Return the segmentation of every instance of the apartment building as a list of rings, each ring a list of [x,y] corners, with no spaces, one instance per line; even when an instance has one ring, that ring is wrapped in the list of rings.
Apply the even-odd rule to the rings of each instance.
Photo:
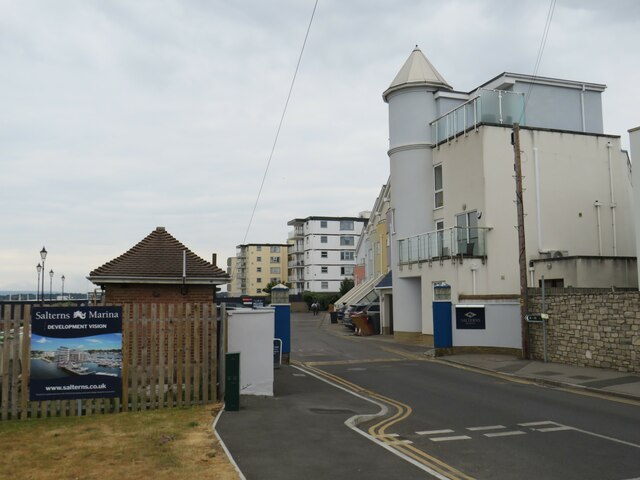
[[[502,73],[470,92],[455,91],[416,47],[382,96],[389,107],[389,147],[392,214],[390,232],[394,335],[418,338],[438,346],[483,346],[520,348],[522,340],[520,316],[520,254],[525,256],[527,286],[571,287],[635,287],[638,281],[632,209],[631,167],[627,153],[621,149],[620,136],[604,133],[601,95],[607,86],[598,83]],[[516,122],[522,168],[525,242],[525,250],[519,249],[514,172]]]
[[[258,296],[268,295],[262,290],[266,285],[273,282],[286,284],[289,280],[287,267],[288,249],[288,244],[276,244],[266,243],[264,244],[252,244],[238,245],[236,255],[228,259],[228,272],[231,277],[231,281],[228,288],[229,295],[235,297],[243,295]]]
[[[314,216],[293,219],[287,223],[294,228],[289,234],[289,251],[288,268],[292,294],[302,293],[303,291],[322,292],[338,292],[343,279],[352,277],[354,268],[356,264],[355,255],[355,249],[362,231],[368,220],[369,212],[362,212],[356,217],[340,217]]]

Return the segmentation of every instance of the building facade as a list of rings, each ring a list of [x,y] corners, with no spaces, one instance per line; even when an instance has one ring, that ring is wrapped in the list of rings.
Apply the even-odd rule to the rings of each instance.
[[[629,287],[637,285],[632,208],[631,168],[627,153],[621,150],[620,136],[603,134],[601,94],[606,87],[600,84],[504,73],[468,93],[454,91],[417,47],[383,95],[389,106],[391,206],[391,240],[394,333],[398,336],[420,337],[427,343],[437,342],[440,325],[449,326],[448,343],[457,346],[493,346],[519,349],[522,340],[519,312],[520,276],[519,257],[525,254],[528,286],[603,286]],[[514,168],[514,123],[518,123],[523,185],[525,252],[521,252],[518,241]],[[476,328],[457,313],[465,311],[465,304],[482,307],[482,328]]]
[[[353,277],[356,262],[355,257],[355,250],[362,231],[368,220],[368,212],[363,212],[357,217],[333,217],[315,216],[293,219],[287,223],[294,228],[289,234],[289,251],[288,268],[292,294],[298,294],[304,291],[319,292],[339,292],[342,280]]]
[[[228,288],[229,295],[235,297],[244,295],[255,296],[264,296],[268,295],[262,289],[270,283],[281,283],[285,284],[289,282],[287,266],[288,256],[288,244],[276,244],[267,243],[263,244],[252,244],[238,245],[236,257],[228,258],[228,272],[231,277],[231,282]]]

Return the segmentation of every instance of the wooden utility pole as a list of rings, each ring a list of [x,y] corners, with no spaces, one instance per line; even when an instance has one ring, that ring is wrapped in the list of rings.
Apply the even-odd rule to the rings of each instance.
[[[512,143],[514,150],[514,164],[516,187],[517,220],[519,259],[520,287],[520,304],[521,324],[522,346],[522,355],[524,359],[528,358],[528,326],[526,320],[526,316],[528,312],[527,271],[524,219],[522,176],[521,156],[519,131],[519,123],[513,123]]]

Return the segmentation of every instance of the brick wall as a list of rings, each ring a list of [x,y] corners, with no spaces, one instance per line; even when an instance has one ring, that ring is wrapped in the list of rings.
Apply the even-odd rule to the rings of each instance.
[[[592,289],[580,292],[560,289],[553,289],[546,293],[545,301],[549,318],[547,325],[547,357],[549,361],[581,366],[607,368],[630,372],[640,372],[640,291],[615,292]],[[530,348],[534,359],[543,359],[543,329],[541,324],[529,324]],[[541,312],[541,296],[537,288],[533,294],[530,289],[529,300],[529,312]]]
[[[215,303],[215,286],[209,285],[188,285],[186,288],[186,294],[182,294],[182,285],[159,285],[137,284],[116,284],[105,286],[105,303],[114,304],[137,303]]]

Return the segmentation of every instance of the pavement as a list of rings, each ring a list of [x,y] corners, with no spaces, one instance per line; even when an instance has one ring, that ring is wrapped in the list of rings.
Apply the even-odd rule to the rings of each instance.
[[[592,367],[583,367],[543,361],[521,359],[514,355],[483,353],[474,353],[470,354],[456,354],[437,357],[437,361],[503,375],[509,377],[521,378],[541,384],[595,393],[634,400],[640,400],[640,374],[621,372],[616,370]],[[358,337],[364,341],[368,341],[390,345],[394,348],[415,355],[422,355],[433,358],[434,350],[429,347],[408,343],[399,342],[390,335],[377,335],[365,337]],[[354,335],[341,324],[325,324],[325,328],[335,335]]]

